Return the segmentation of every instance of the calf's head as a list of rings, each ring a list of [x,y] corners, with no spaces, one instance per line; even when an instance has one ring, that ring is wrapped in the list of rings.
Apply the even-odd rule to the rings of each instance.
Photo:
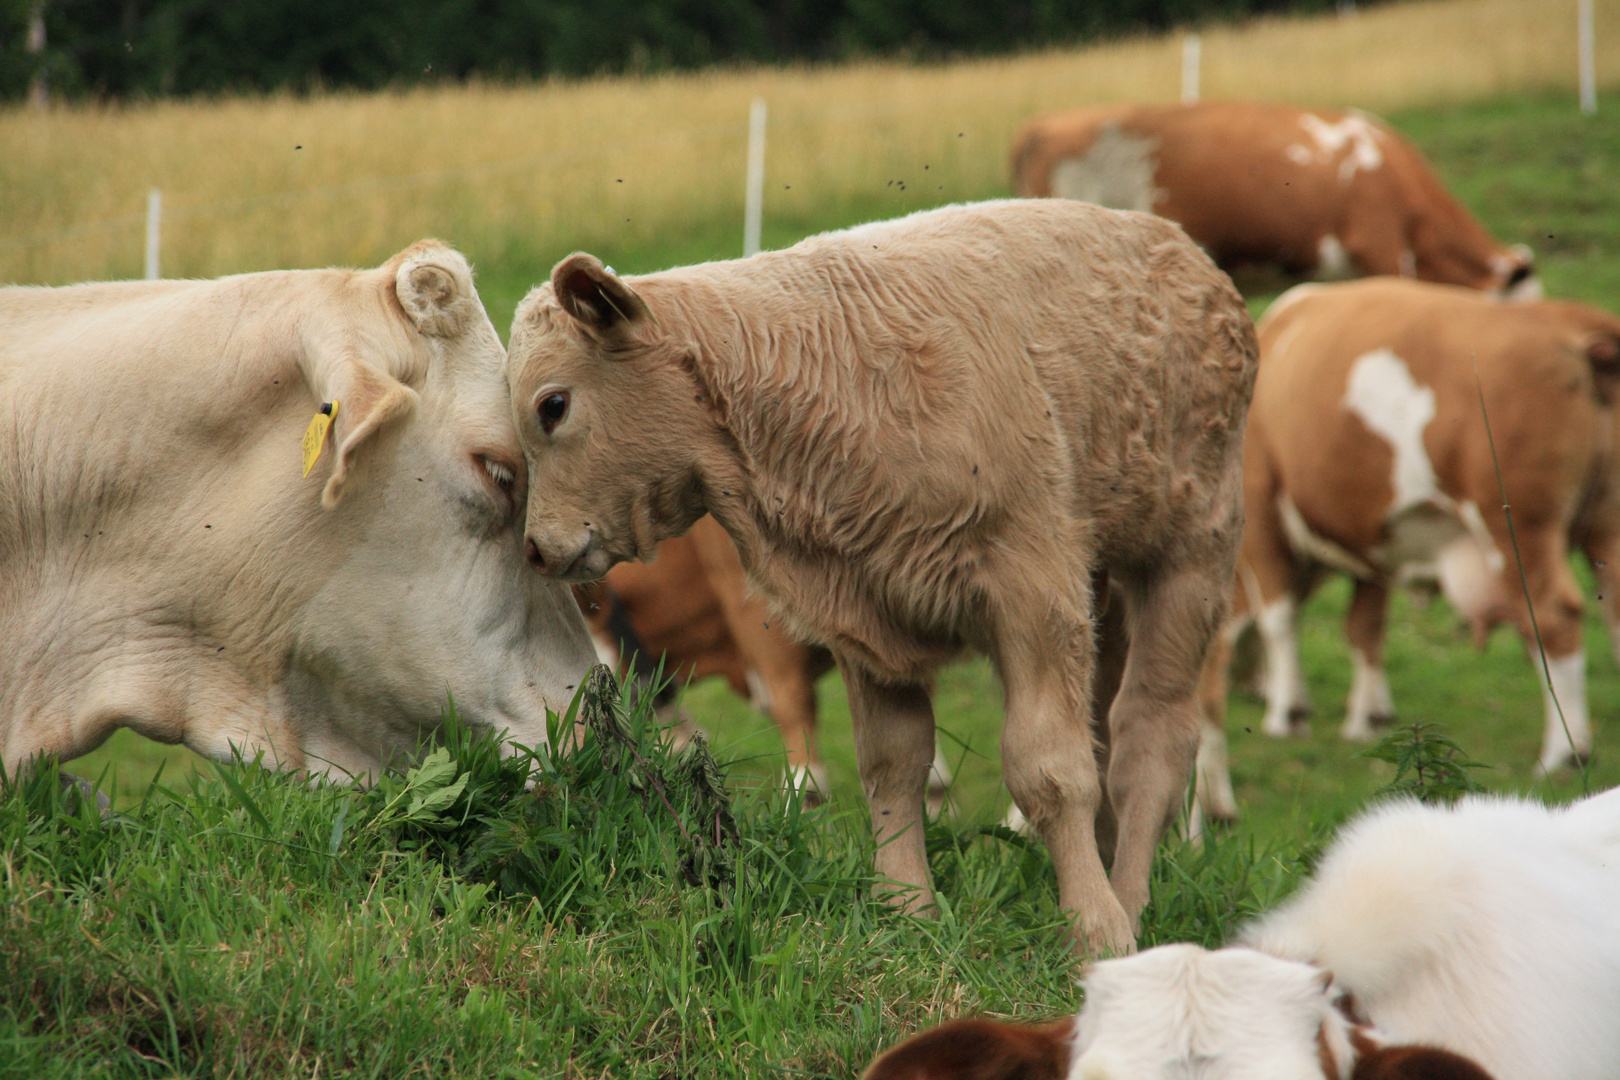
[[[1077,1021],[1033,1027],[964,1020],[925,1032],[876,1058],[862,1080],[1371,1080],[1491,1080],[1487,1073],[1466,1058],[1432,1047],[1386,1046],[1375,1031],[1354,1021],[1326,971],[1238,947],[1211,951],[1180,943],[1093,965],[1085,975],[1086,1003]]]
[[[509,381],[519,436],[526,456],[530,486],[525,546],[531,566],[549,578],[575,582],[600,578],[615,562],[651,558],[659,540],[681,534],[704,513],[703,462],[716,451],[722,437],[695,372],[695,349],[661,325],[639,293],[591,255],[574,254],[556,265],[549,283],[533,289],[517,310],[510,342]]]

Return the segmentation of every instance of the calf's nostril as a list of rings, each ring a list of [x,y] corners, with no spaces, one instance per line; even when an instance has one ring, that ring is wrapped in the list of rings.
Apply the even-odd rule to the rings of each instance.
[[[538,572],[544,572],[546,568],[545,560],[534,540],[526,537],[526,557],[532,568]]]

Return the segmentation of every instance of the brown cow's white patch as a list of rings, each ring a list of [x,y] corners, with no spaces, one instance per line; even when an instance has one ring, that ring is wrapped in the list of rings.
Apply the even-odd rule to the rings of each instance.
[[[1154,183],[1158,138],[1131,134],[1114,124],[1103,127],[1084,156],[1067,158],[1055,164],[1052,173],[1053,194],[1058,197],[1093,203],[1110,208],[1152,212],[1158,196]]]
[[[1331,162],[1342,153],[1337,172],[1340,183],[1348,184],[1357,172],[1378,170],[1383,164],[1383,155],[1380,147],[1381,133],[1373,121],[1365,114],[1353,110],[1337,122],[1330,122],[1310,113],[1302,115],[1299,122],[1317,145],[1316,162],[1323,164]]]

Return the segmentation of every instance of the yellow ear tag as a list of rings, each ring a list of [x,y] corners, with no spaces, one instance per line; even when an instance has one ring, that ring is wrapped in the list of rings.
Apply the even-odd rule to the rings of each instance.
[[[303,459],[303,476],[307,477],[319,457],[326,442],[328,433],[338,413],[339,402],[335,399],[329,403],[323,404],[320,411],[312,419],[303,437],[302,443]]]

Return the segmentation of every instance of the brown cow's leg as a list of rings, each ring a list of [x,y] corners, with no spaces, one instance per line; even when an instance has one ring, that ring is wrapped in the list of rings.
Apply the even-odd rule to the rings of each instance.
[[[1227,672],[1232,658],[1234,637],[1239,624],[1234,623],[1212,639],[1201,670],[1198,689],[1199,711],[1202,722],[1199,745],[1195,762],[1194,797],[1187,828],[1188,839],[1196,841],[1202,837],[1206,822],[1231,822],[1237,820],[1238,812],[1230,774],[1225,727],[1228,686]]]
[[[995,658],[1005,687],[1006,707],[1001,749],[1003,777],[1018,807],[1050,849],[1057,875],[1060,906],[1074,913],[1076,948],[1089,955],[1121,954],[1134,950],[1134,926],[1110,886],[1097,845],[1096,822],[1103,795],[1094,749],[1089,701],[1095,663],[1091,621],[1083,611],[1060,612],[1052,595],[1012,597],[999,611]]]
[[[1197,690],[1206,653],[1225,608],[1229,581],[1202,568],[1163,574],[1144,583],[1126,583],[1132,643],[1122,685],[1111,712],[1112,752],[1107,786],[1119,823],[1119,842],[1110,877],[1122,904],[1134,920],[1147,902],[1151,864],[1158,841],[1177,816],[1192,777],[1202,724]]]
[[[1347,619],[1347,636],[1350,644],[1354,666],[1353,680],[1347,704],[1346,717],[1341,733],[1347,740],[1366,741],[1374,738],[1374,726],[1388,723],[1394,718],[1394,708],[1382,661],[1388,590],[1385,582],[1357,578]]]
[[[933,758],[934,718],[927,691],[921,684],[886,685],[859,667],[841,660],[839,666],[848,692],[857,761],[878,847],[875,862],[879,893],[908,912],[920,912],[934,908],[924,837],[923,803],[928,773]]]
[[[816,728],[817,702],[809,647],[791,639],[780,626],[774,626],[769,607],[747,589],[745,574],[733,542],[710,516],[695,523],[688,536],[719,601],[730,632],[750,674],[751,690],[764,701],[756,701],[775,721],[783,741],[792,784],[800,790],[809,789],[822,799],[830,794],[829,779],[819,753]]]
[[[1597,597],[1601,613],[1609,634],[1610,650],[1620,663],[1620,532],[1605,528],[1593,532],[1584,538],[1581,547],[1591,565],[1597,584]]]
[[[1503,583],[1512,619],[1520,632],[1543,690],[1545,719],[1540,767],[1551,772],[1591,753],[1592,744],[1585,688],[1585,658],[1581,627],[1582,599],[1568,562],[1567,546],[1562,528],[1520,529],[1518,552],[1534,609],[1534,625],[1523,598],[1517,565],[1510,559],[1503,572]],[[1497,539],[1499,549],[1512,554],[1512,544],[1504,537]],[[1536,648],[1538,629],[1541,649]]]

